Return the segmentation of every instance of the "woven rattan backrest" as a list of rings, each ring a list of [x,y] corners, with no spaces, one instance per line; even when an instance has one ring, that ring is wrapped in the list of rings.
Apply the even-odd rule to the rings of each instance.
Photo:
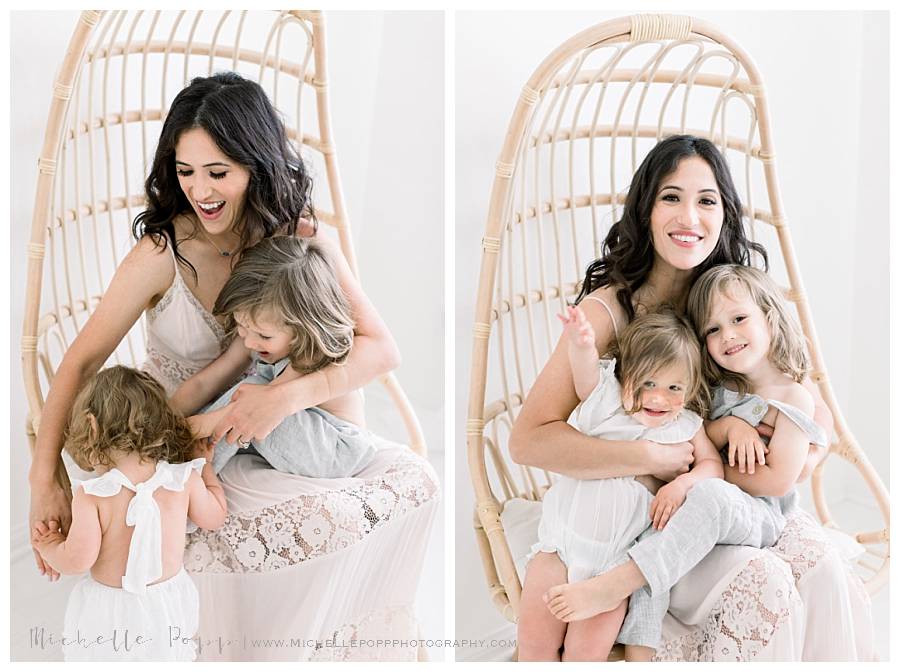
[[[833,412],[838,439],[832,450],[858,465],[870,487],[884,496],[878,502],[887,521],[887,494],[850,433],[831,392],[794,255],[779,193],[765,91],[760,77],[749,57],[732,41],[707,24],[686,17],[647,15],[609,21],[577,34],[549,55],[522,88],[496,168],[485,235],[476,311],[467,437],[471,473],[476,492],[476,526],[482,524],[498,571],[495,602],[508,615],[517,608],[518,582],[510,562],[498,517],[504,502],[513,497],[540,498],[552,479],[548,473],[511,466],[506,447],[510,429],[533,382],[556,344],[561,329],[555,315],[577,296],[588,263],[600,256],[601,244],[611,224],[619,219],[630,179],[646,154],[658,141],[670,135],[688,133],[711,139],[727,158],[744,207],[746,234],[764,245],[770,256],[770,271],[796,309],[810,348],[813,364],[812,376]],[[821,470],[814,475],[817,508],[824,522],[831,519],[821,495]],[[868,574],[873,586],[886,579],[887,557]],[[861,540],[874,543],[886,540],[886,528],[863,536]]]
[[[319,222],[337,235],[344,254],[356,273],[356,261],[344,207],[330,123],[323,14],[312,11],[167,12],[153,11],[82,12],[56,80],[41,159],[29,254],[29,271],[23,343],[23,366],[31,417],[29,425],[37,425],[45,392],[61,357],[96,306],[120,260],[134,244],[130,226],[144,206],[144,184],[168,108],[179,91],[195,77],[232,70],[260,83],[281,115],[315,182],[314,202]],[[401,414],[413,448],[423,453],[425,444],[415,416],[392,374],[382,380]],[[114,352],[109,363],[139,364],[144,354],[143,318]]]

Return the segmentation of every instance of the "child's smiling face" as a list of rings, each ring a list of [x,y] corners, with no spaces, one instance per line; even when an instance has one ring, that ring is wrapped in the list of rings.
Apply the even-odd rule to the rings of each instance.
[[[238,312],[234,314],[238,335],[243,340],[244,344],[249,350],[257,352],[260,358],[267,363],[274,363],[288,356],[293,340],[293,333],[282,323],[263,313],[254,320],[247,314],[242,312]]]
[[[642,424],[651,428],[661,426],[674,420],[684,408],[686,391],[688,389],[690,377],[688,369],[684,364],[678,363],[656,370],[647,380],[637,381],[640,386],[640,400],[641,410],[634,413],[633,417]],[[628,405],[633,397],[633,391],[623,389],[623,403]],[[631,412],[630,406],[625,406],[626,412]]]
[[[718,292],[711,302],[710,314],[703,329],[703,336],[709,353],[713,360],[725,370],[746,375],[752,372],[767,361],[771,340],[771,336],[766,316],[744,288],[738,285],[734,285],[725,292]]]

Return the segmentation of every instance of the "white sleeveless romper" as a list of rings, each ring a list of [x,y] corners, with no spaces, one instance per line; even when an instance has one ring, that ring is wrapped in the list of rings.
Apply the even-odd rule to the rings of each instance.
[[[654,495],[633,477],[583,480],[559,476],[543,498],[542,516],[538,531],[538,542],[532,546],[531,552],[556,552],[567,568],[569,583],[595,576],[627,560],[626,551],[650,524],[649,508]],[[657,428],[648,428],[626,413],[622,407],[620,386],[615,377],[615,360],[600,360],[601,377],[599,384],[574,412],[569,423],[588,436],[612,440],[634,440],[645,439],[664,444],[688,442],[702,426],[702,419],[691,411],[683,410],[675,420]],[[602,304],[609,313],[617,334],[615,319],[606,303],[599,299],[587,297]]]
[[[64,618],[63,643],[64,660],[70,661],[193,661],[196,654],[195,635],[198,627],[199,605],[197,589],[184,568],[167,580],[157,583],[162,574],[162,536],[160,510],[152,494],[160,487],[173,491],[182,491],[192,470],[201,471],[206,461],[203,457],[187,463],[175,464],[159,461],[153,477],[135,485],[120,471],[113,469],[97,478],[73,484],[73,490],[82,487],[87,494],[102,497],[116,496],[123,486],[135,493],[127,508],[126,523],[134,528],[121,588],[105,585],[86,575],[74,588],[69,598]]]

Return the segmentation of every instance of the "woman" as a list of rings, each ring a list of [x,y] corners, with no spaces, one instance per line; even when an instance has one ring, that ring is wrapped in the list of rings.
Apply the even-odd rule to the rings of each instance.
[[[764,551],[720,546],[674,588],[658,659],[719,660],[854,660],[871,658],[871,617],[864,589],[807,513],[794,515],[776,546]],[[692,281],[711,266],[726,263],[750,264],[754,252],[767,264],[764,248],[744,238],[740,201],[725,160],[709,141],[691,136],[673,136],[657,144],[634,174],[621,220],[612,226],[603,245],[603,256],[590,265],[578,301],[595,332],[598,352],[606,352],[617,330],[638,315],[669,302],[682,310]],[[664,445],[648,442],[604,441],[582,435],[565,422],[578,402],[567,358],[566,342],[561,340],[530,391],[510,436],[510,452],[515,461],[577,478],[588,479],[651,474],[668,481],[687,470],[692,458],[690,444]],[[816,421],[831,432],[833,420],[816,387],[808,380],[804,382],[816,400]],[[801,480],[805,479],[825,453],[812,445]],[[541,589],[524,596],[520,609],[546,608],[540,603]],[[598,300],[580,301],[588,296]]]
[[[99,306],[66,353],[47,396],[31,471],[31,523],[42,520],[67,530],[71,518],[68,497],[54,481],[68,410],[85,380],[97,371],[143,312],[147,311],[147,359],[144,366],[171,394],[181,382],[211,362],[225,346],[224,330],[210,311],[240,252],[265,236],[296,233],[300,221],[306,235],[316,235],[309,175],[287,140],[284,127],[260,86],[231,72],[195,80],[176,97],[167,116],[146,186],[148,207],[134,222],[137,244],[120,265]],[[336,481],[308,479],[270,470],[258,456],[242,455],[219,474],[228,498],[229,518],[219,531],[190,535],[185,560],[201,593],[200,658],[308,657],[339,629],[375,622],[375,631],[393,615],[377,613],[385,604],[398,604],[409,612],[424,543],[434,510],[437,483],[427,463],[399,446],[384,447],[370,466],[355,478]],[[338,247],[322,238],[352,310],[356,326],[353,347],[345,363],[285,383],[243,387],[217,432],[236,442],[265,437],[285,416],[355,389],[397,366],[400,358],[391,335],[358,284]],[[382,576],[376,554],[406,543],[411,565]],[[283,636],[308,638],[290,648],[248,649],[247,640]],[[372,570],[380,583],[376,586],[361,585]],[[39,571],[58,579],[38,558]]]

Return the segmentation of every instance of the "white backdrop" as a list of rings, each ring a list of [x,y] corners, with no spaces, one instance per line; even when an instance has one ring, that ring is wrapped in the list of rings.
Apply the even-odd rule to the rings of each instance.
[[[444,101],[442,12],[337,12],[326,14],[328,46],[329,87],[335,143],[364,288],[395,335],[404,361],[397,374],[422,424],[432,463],[443,463],[443,123]],[[79,12],[15,12],[11,14],[11,240],[10,355],[11,389],[10,430],[11,530],[14,548],[23,545],[28,505],[27,472],[30,463],[24,429],[26,410],[18,346],[23,316],[26,253],[37,174],[37,163],[55,75]],[[386,437],[402,441],[406,435],[379,384],[367,390],[368,414],[372,428]]]
[[[734,38],[754,59],[766,84],[782,193],[797,256],[832,385],[849,426],[887,485],[889,475],[888,296],[888,29],[886,12],[693,12]],[[456,16],[455,70],[456,346],[456,624],[458,638],[484,639],[499,633],[505,622],[490,602],[471,525],[474,501],[466,461],[465,432],[473,317],[483,234],[495,165],[519,91],[541,60],[564,40],[590,25],[625,13],[597,12],[459,12]],[[825,475],[832,510],[840,523],[841,501],[850,506],[866,497],[861,480],[834,459]]]

